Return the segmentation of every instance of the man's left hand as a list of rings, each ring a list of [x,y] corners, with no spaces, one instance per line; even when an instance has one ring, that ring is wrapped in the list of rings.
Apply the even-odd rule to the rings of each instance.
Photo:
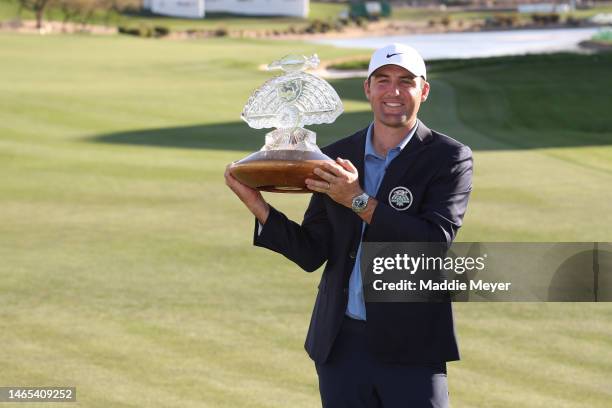
[[[308,178],[305,181],[307,186],[310,190],[326,194],[336,202],[347,207],[351,208],[353,198],[363,193],[363,191],[359,183],[358,171],[350,161],[338,157],[335,162],[328,162],[315,169],[313,172],[323,180],[316,180]]]

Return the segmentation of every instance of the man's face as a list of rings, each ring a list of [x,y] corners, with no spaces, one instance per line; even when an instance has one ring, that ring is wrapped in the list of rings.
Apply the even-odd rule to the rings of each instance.
[[[371,105],[375,120],[389,127],[397,128],[404,127],[410,127],[414,125],[421,102],[425,101],[429,92],[429,84],[421,77],[416,77],[405,69],[396,65],[386,65],[376,70],[364,84],[365,93]]]

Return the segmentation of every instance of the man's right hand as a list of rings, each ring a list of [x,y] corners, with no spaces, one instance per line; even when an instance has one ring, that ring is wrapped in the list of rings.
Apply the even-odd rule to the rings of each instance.
[[[231,164],[226,166],[225,175],[225,180],[226,184],[240,199],[259,221],[263,225],[267,220],[270,210],[269,204],[264,199],[261,192],[242,183],[232,176],[229,170]]]

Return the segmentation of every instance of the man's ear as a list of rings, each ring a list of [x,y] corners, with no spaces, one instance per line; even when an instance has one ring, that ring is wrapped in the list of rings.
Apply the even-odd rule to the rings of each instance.
[[[428,82],[421,78],[422,82],[421,98],[421,102],[425,102],[427,100],[429,93],[430,89],[430,85]]]
[[[364,81],[364,91],[365,95],[369,102],[370,98],[370,83],[369,78]]]

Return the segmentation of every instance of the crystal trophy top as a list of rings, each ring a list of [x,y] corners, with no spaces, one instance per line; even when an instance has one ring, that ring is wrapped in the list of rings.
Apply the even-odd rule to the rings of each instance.
[[[310,57],[291,55],[285,57],[268,65],[268,70],[281,69],[283,74],[268,80],[251,95],[242,112],[241,117],[251,127],[256,129],[269,128],[277,129],[268,133],[262,151],[273,150],[295,150],[321,152],[316,144],[316,134],[302,127],[306,125],[332,123],[343,111],[343,105],[338,95],[332,86],[324,80],[314,75],[304,72],[307,68],[316,68],[320,62],[318,56],[315,54]]]
[[[330,160],[316,145],[316,134],[302,126],[315,124],[332,123],[343,111],[342,103],[338,95],[329,83],[314,75],[304,72],[308,68],[318,67],[319,60],[316,54],[310,57],[290,55],[268,65],[269,70],[278,69],[282,70],[282,74],[267,81],[252,93],[240,117],[251,127],[256,129],[277,128],[266,134],[264,146],[258,151],[231,165],[229,170],[233,176],[246,185],[263,191],[280,192],[311,192],[305,185],[305,178],[320,179],[314,173],[315,168]]]

